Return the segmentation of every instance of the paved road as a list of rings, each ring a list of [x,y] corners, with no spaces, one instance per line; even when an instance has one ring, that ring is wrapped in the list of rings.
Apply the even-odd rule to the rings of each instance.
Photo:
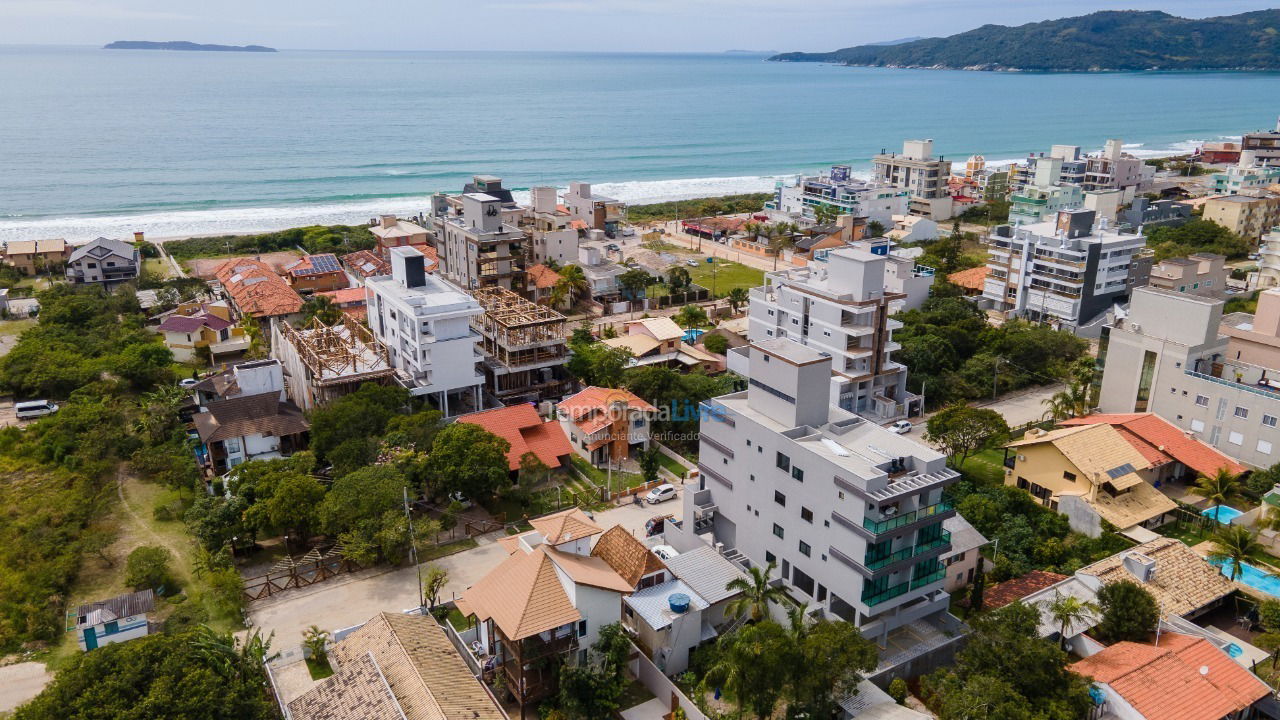
[[[381,611],[398,611],[418,606],[418,582],[416,568],[406,567],[388,571],[370,570],[343,578],[335,578],[310,587],[280,595],[254,604],[249,614],[250,623],[265,633],[275,632],[274,647],[289,650],[300,644],[303,631],[313,624],[332,631],[362,623]],[[451,599],[479,580],[506,557],[505,551],[497,543],[489,542],[476,548],[433,561],[448,571],[450,578],[441,597]],[[595,522],[607,529],[619,523],[639,536],[647,519],[657,515],[679,514],[681,501],[677,499],[655,506],[625,505],[595,514]]]

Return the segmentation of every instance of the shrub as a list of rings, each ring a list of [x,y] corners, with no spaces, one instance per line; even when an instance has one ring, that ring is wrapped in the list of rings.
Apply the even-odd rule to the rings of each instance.
[[[143,546],[133,550],[127,557],[126,564],[125,583],[136,590],[168,588],[173,584],[169,564],[173,556],[168,549],[158,546]]]

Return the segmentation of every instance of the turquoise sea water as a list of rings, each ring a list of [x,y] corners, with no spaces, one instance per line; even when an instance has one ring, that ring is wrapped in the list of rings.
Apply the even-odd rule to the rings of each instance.
[[[514,188],[589,179],[608,194],[635,202],[771,188],[776,177],[844,162],[867,168],[870,156],[909,137],[934,137],[937,152],[956,160],[978,152],[990,159],[1011,159],[1064,142],[1097,149],[1107,137],[1121,137],[1138,153],[1165,152],[1271,125],[1280,109],[1280,74],[1226,73],[1022,74],[847,68],[826,65],[769,63],[753,56],[657,54],[349,52],[284,51],[276,54],[195,53],[0,46],[0,239],[57,235],[75,238],[140,229],[159,235],[282,227],[312,221],[363,220],[380,211],[419,212],[428,192],[457,189],[473,173],[499,174]]]

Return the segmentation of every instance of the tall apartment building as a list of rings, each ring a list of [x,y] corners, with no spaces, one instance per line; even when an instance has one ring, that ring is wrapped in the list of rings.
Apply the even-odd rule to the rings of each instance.
[[[791,592],[822,612],[852,622],[884,648],[891,633],[910,624],[918,642],[939,624],[949,624],[946,570],[939,558],[950,551],[951,540],[942,523],[956,513],[943,496],[944,489],[959,478],[938,452],[827,403],[832,357],[788,339],[776,339],[749,345],[750,383],[746,391],[715,398],[704,404],[700,426],[699,485],[685,491],[682,532],[701,536],[730,556],[760,567],[775,561]]]
[[[1210,198],[1203,205],[1203,219],[1214,222],[1250,241],[1257,242],[1274,227],[1280,224],[1280,194],[1263,190],[1249,189],[1240,194]]]
[[[584,222],[588,229],[602,230],[609,238],[613,238],[626,220],[627,205],[622,201],[604,196],[593,194],[591,184],[583,182],[571,182],[567,193],[563,197],[564,203],[573,220]]]
[[[407,246],[390,248],[391,275],[369,277],[365,283],[369,327],[377,341],[385,347],[389,364],[396,369],[396,380],[414,395],[427,396],[447,417],[483,409],[481,390],[484,379],[478,368],[481,356],[477,347],[478,336],[471,330],[471,319],[483,313],[478,303],[456,287],[436,275],[426,272],[426,257],[417,249]]]
[[[1268,166],[1259,162],[1256,150],[1241,151],[1239,161],[1225,170],[1212,176],[1214,194],[1233,195],[1254,188],[1263,188],[1280,183],[1280,164]]]
[[[990,270],[984,283],[983,294],[985,304],[1010,316],[1057,323],[1069,327],[1078,327],[1128,296],[1134,288],[1148,285],[1151,257],[1142,235],[1110,229],[1104,219],[1096,222],[1094,210],[1060,210],[1055,220],[1017,227],[999,225],[989,238],[987,266]]]
[[[1061,161],[1057,175],[1051,182],[1072,185],[1084,185],[1087,163],[1080,146],[1068,145],[1053,145],[1049,153],[1031,154],[1025,162],[1012,165],[1009,169],[1009,181],[1010,189],[1016,192],[1035,182],[1037,170],[1042,161],[1055,159]]]
[[[1080,185],[1060,182],[1063,161],[1056,157],[1038,159],[1035,166],[1033,179],[1010,196],[1009,222],[1014,225],[1039,223],[1048,218],[1053,217],[1061,210],[1080,208],[1083,203],[1084,193]]]
[[[751,290],[748,317],[748,338],[754,343],[786,338],[831,357],[827,403],[882,423],[919,413],[921,398],[906,391],[907,367],[892,360],[892,353],[901,347],[893,341],[892,333],[903,324],[890,318],[908,295],[886,291],[888,257],[853,248],[838,248],[827,253],[825,262],[816,262],[806,267],[765,274],[765,285]],[[728,352],[729,368],[746,376],[751,370],[747,348],[737,348]]]
[[[1154,168],[1145,164],[1141,159],[1123,152],[1123,142],[1118,139],[1109,139],[1101,152],[1088,155],[1083,188],[1087,191],[1114,189],[1123,190],[1125,202],[1131,201],[1138,191],[1148,185],[1154,176]]]
[[[933,140],[906,140],[901,154],[883,152],[873,157],[875,181],[906,190],[910,193],[909,211],[913,214],[924,216],[936,221],[949,219],[953,213],[952,199],[948,193],[948,179],[951,173],[951,162],[939,157],[933,157]]]
[[[1267,234],[1263,236],[1259,244],[1259,286],[1265,288],[1280,286],[1280,227],[1273,227]]]
[[[481,191],[465,192],[458,196],[432,195],[430,221],[441,266],[439,271],[449,281],[467,290],[489,287],[500,287],[520,293],[526,290],[526,272],[525,235],[516,225],[523,211],[510,201],[510,191],[501,188],[501,179],[477,175],[468,188],[490,188],[493,193]]]
[[[846,165],[835,165],[824,175],[802,177],[790,184],[779,182],[776,187],[774,200],[765,208],[816,221],[818,209],[824,208],[838,215],[850,215],[877,221],[888,227],[894,215],[904,215],[908,212],[909,197],[907,192],[889,184],[864,181],[853,177],[851,167]]]
[[[1280,460],[1280,384],[1270,378],[1280,378],[1279,362],[1255,363],[1247,361],[1280,357],[1267,347],[1280,347],[1280,291],[1262,292],[1257,314],[1223,314],[1224,300],[1152,288],[1135,289],[1128,313],[1103,329],[1098,359],[1103,368],[1099,409],[1105,413],[1154,413],[1233,458],[1258,467],[1269,467]]]
[[[1249,133],[1244,135],[1241,142],[1241,152],[1253,152],[1256,160],[1259,164],[1270,165],[1280,164],[1280,119],[1278,119],[1274,130]]]
[[[564,367],[569,355],[567,346],[568,330],[566,318],[551,308],[536,304],[508,290],[498,287],[487,287],[474,291],[474,297],[484,312],[471,316],[472,327],[479,336],[483,361],[480,366],[487,391],[500,403],[506,405],[517,403],[559,399],[572,389],[573,382]]]
[[[572,226],[573,218],[566,208],[559,204],[556,188],[543,186],[531,188],[531,204],[526,210],[520,226],[530,238],[529,253],[533,264],[552,262],[560,266],[577,263],[579,254],[579,231]]]

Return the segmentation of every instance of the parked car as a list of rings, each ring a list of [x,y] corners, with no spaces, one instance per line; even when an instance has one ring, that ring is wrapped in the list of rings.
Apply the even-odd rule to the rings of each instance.
[[[621,230],[621,234],[626,237],[631,237],[636,235],[636,230],[632,227],[627,227]]]
[[[605,250],[613,252],[620,251],[620,246],[614,243],[610,243],[605,245]]]
[[[198,379],[191,378],[182,379],[178,384],[181,388],[188,389],[192,388],[200,382]]]
[[[901,420],[892,424],[889,429],[896,434],[908,434],[913,428],[913,424],[906,420]]]
[[[473,503],[464,495],[460,491],[456,491],[448,495],[449,502],[459,502],[463,510],[468,510],[473,507]]]
[[[649,504],[655,504],[676,498],[676,488],[667,482],[652,489],[645,497],[645,502]]]
[[[33,419],[53,414],[59,410],[59,405],[47,400],[36,400],[32,401],[19,402],[14,404],[15,415],[17,419]]]
[[[699,265],[698,261],[693,259],[688,259],[690,260],[686,260],[685,264],[691,267],[698,267]]]

